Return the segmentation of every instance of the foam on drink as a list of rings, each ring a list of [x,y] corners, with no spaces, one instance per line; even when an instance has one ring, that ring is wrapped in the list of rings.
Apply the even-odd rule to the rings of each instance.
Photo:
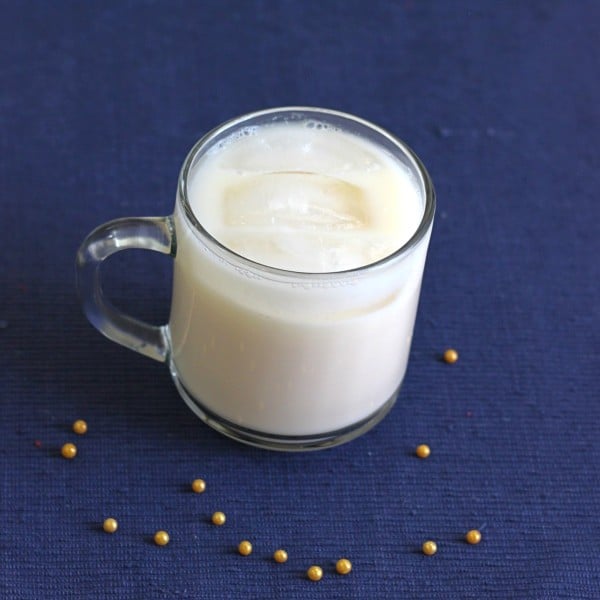
[[[285,123],[245,129],[225,140],[209,151],[190,178],[188,192],[191,206],[198,219],[211,235],[231,250],[256,262],[286,270],[317,273],[347,270],[373,263],[394,252],[410,238],[418,226],[422,213],[413,203],[404,200],[415,195],[416,184],[407,168],[364,138],[309,120],[304,123]]]

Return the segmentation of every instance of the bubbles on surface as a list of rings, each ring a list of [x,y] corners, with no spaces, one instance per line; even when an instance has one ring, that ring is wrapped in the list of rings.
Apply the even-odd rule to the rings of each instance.
[[[247,126],[235,132],[220,140],[213,148],[209,149],[208,153],[212,153],[217,152],[242,139],[256,136],[258,132],[259,128],[258,126]]]
[[[303,124],[305,128],[322,131],[327,130],[336,131],[340,130],[338,128],[329,124],[324,122],[310,119],[312,120],[306,120]]]

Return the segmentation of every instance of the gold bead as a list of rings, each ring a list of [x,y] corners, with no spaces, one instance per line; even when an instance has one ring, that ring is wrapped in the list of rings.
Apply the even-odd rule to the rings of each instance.
[[[118,525],[117,521],[113,518],[108,518],[104,520],[103,525],[103,530],[108,533],[114,533],[118,529]]]
[[[437,551],[437,544],[433,541],[428,541],[424,542],[422,546],[422,552],[426,555],[430,556],[435,554]]]
[[[191,487],[194,492],[199,494],[204,492],[206,488],[206,484],[204,480],[202,479],[195,479],[192,483]]]
[[[482,537],[482,535],[480,531],[476,530],[471,530],[467,532],[465,536],[465,540],[470,544],[477,544],[481,541]]]
[[[278,563],[284,563],[288,560],[288,556],[287,552],[283,549],[278,549],[274,552],[273,557],[274,561]]]
[[[450,349],[446,349],[443,355],[443,358],[446,363],[451,364],[456,363],[459,357],[458,353],[455,349],[449,348]]]
[[[323,575],[323,571],[321,567],[316,565],[312,565],[307,571],[307,577],[312,581],[320,581]]]
[[[220,526],[224,524],[226,520],[226,515],[222,512],[219,511],[214,513],[213,514],[211,519],[213,524]]]
[[[423,459],[429,457],[431,451],[429,446],[425,444],[420,444],[416,449],[416,456]]]
[[[252,546],[251,542],[247,540],[244,540],[239,543],[238,548],[239,553],[243,556],[247,556],[251,554],[253,549]]]
[[[336,565],[336,569],[337,573],[342,575],[346,575],[350,573],[352,569],[352,563],[347,558],[342,558],[337,561]]]
[[[154,534],[154,538],[153,538],[156,545],[160,546],[164,546],[168,544],[170,540],[169,534],[166,531],[160,530]]]
[[[76,420],[73,424],[72,427],[73,432],[79,435],[84,435],[87,431],[87,425],[86,421],[79,419],[80,420]]]
[[[61,454],[64,458],[69,459],[73,459],[77,454],[77,447],[72,443],[67,443],[62,446],[61,450]]]

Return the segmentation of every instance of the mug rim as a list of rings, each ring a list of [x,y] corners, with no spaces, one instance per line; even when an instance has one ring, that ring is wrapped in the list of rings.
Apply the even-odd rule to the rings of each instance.
[[[325,108],[306,106],[283,106],[246,113],[225,121],[202,136],[190,149],[181,169],[178,182],[177,202],[181,202],[185,217],[195,234],[201,236],[202,241],[226,256],[230,257],[247,268],[260,272],[263,276],[281,278],[301,278],[320,279],[345,278],[363,273],[381,269],[399,261],[412,252],[426,236],[432,225],[436,206],[436,197],[433,183],[423,163],[412,149],[399,138],[385,129],[369,121],[346,112]],[[421,221],[410,238],[395,251],[373,262],[364,265],[343,270],[320,272],[299,271],[270,266],[253,260],[236,252],[222,243],[205,229],[194,213],[189,201],[188,190],[188,179],[192,164],[197,155],[219,135],[250,120],[266,116],[285,113],[296,114],[302,113],[309,117],[328,116],[358,124],[376,133],[389,141],[408,158],[421,180],[424,191],[424,206]]]

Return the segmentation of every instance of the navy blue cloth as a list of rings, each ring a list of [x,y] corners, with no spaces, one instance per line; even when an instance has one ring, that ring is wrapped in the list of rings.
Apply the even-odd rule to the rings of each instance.
[[[0,5],[0,365],[0,597],[9,599],[68,598],[368,599],[405,598],[600,599],[599,300],[599,3],[591,1],[368,1],[45,2],[4,0]],[[171,213],[179,167],[192,144],[205,132],[228,118],[256,109],[289,104],[331,107],[356,114],[392,130],[412,147],[427,165],[437,188],[438,206],[407,377],[398,403],[384,421],[364,437],[333,450],[293,455],[261,451],[232,442],[201,423],[179,398],[164,367],[106,340],[84,320],[74,289],[74,255],[81,240],[95,226],[115,217]],[[131,250],[107,261],[105,286],[116,305],[159,324],[168,318],[171,259]],[[334,562],[343,555],[354,563],[350,576],[335,575]],[[456,346],[461,357],[453,367],[438,360],[441,351]],[[75,441],[80,452],[72,462],[60,457],[60,446]],[[172,543],[160,549],[151,542],[156,529],[168,530]],[[305,579],[310,564],[321,564],[325,575],[318,584]],[[77,438],[69,427],[77,417],[89,422],[88,434]],[[482,543],[470,547],[462,538],[473,527],[483,531]],[[241,558],[235,549],[242,538],[254,542],[254,554]],[[119,531],[108,536],[100,526],[109,515],[119,520]],[[419,548],[427,538],[438,542],[438,554],[424,557]],[[208,522],[215,509],[227,513],[227,523],[219,529]],[[274,564],[270,554],[281,546],[290,553],[287,564]],[[189,483],[199,476],[208,482],[205,494],[192,494]],[[413,449],[422,442],[433,448],[428,460],[416,459]]]

